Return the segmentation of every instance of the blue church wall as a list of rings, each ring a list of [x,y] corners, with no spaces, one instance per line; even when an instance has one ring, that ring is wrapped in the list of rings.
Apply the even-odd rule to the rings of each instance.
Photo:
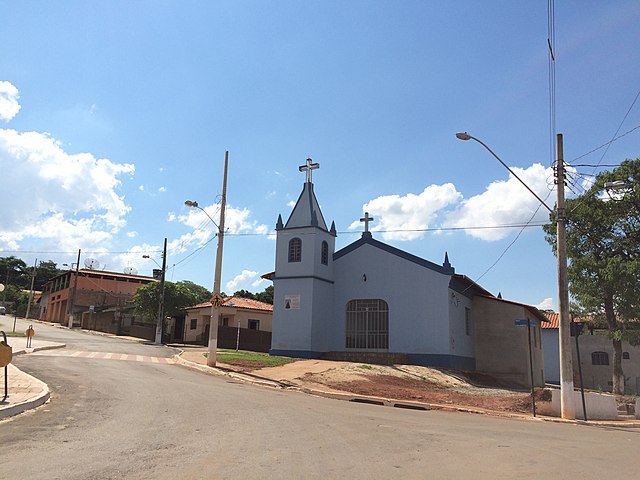
[[[311,320],[312,314],[313,282],[299,279],[280,279],[274,281],[274,299],[273,312],[272,343],[271,348],[275,350],[302,350],[307,351],[312,350],[312,327]],[[288,300],[290,308],[285,308]]]
[[[449,324],[448,287],[450,276],[433,270],[368,244],[364,244],[335,260],[334,271],[335,282],[334,289],[334,323],[331,329],[331,350],[341,351],[345,349],[345,338],[346,306],[349,301],[355,299],[382,299],[387,302],[389,309],[389,352],[424,353],[449,355]]]

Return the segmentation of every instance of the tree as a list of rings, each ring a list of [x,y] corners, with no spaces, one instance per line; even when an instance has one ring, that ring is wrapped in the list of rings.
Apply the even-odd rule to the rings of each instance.
[[[35,273],[34,290],[38,291],[42,291],[44,285],[51,279],[64,272],[64,270],[59,269],[56,263],[50,260],[46,261],[43,261],[38,264]],[[29,268],[29,277],[31,272]]]
[[[255,299],[255,295],[251,292],[243,289],[238,291],[234,292],[233,296],[236,297],[242,298]]]
[[[26,289],[30,287],[30,275],[26,263],[22,260],[14,256],[10,256],[8,257],[0,257],[0,283],[5,283],[8,285],[14,285],[20,289]]]
[[[273,285],[270,285],[262,292],[255,294],[255,299],[265,303],[272,304],[273,304],[273,301],[274,289]]]
[[[190,281],[170,282],[166,280],[164,291],[164,315],[172,317],[180,315],[186,307],[192,306],[206,301],[210,299],[211,293],[205,288]],[[153,323],[157,320],[160,294],[160,287],[159,282],[152,282],[137,289],[135,294],[133,300],[137,314],[141,315],[148,322]]]
[[[570,291],[578,314],[592,317],[606,326],[613,343],[613,393],[624,394],[624,376],[622,368],[622,340],[637,346],[640,342],[640,267],[640,159],[625,161],[616,169],[598,174],[592,187],[579,197],[567,201],[567,255],[570,262],[568,269]],[[555,248],[556,242],[555,223],[544,226],[547,241]],[[606,183],[624,181],[624,188],[615,192],[604,193]]]

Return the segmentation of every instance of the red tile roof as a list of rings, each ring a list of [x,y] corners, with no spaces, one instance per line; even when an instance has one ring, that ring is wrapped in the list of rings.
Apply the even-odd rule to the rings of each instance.
[[[244,309],[267,311],[273,311],[273,305],[251,299],[239,297],[228,297],[224,299],[223,306]],[[186,308],[189,309],[193,309],[207,307],[211,307],[211,302],[207,301],[191,307]]]
[[[543,323],[540,328],[547,329],[558,329],[559,327],[559,313],[552,312],[548,312],[544,311],[544,315],[548,318],[548,323]]]

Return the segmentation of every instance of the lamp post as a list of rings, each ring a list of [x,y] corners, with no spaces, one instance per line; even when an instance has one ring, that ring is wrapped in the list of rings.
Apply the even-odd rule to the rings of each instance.
[[[200,209],[218,228],[218,238],[215,267],[213,295],[211,299],[212,308],[211,312],[207,362],[208,366],[216,366],[217,340],[217,335],[220,310],[222,303],[222,298],[220,295],[221,274],[224,236],[224,232],[226,201],[226,194],[228,163],[228,151],[226,151],[224,164],[223,183],[220,214],[220,220],[217,224],[203,208],[199,206],[197,201],[186,200],[184,203],[188,207]]]
[[[561,418],[566,419],[575,419],[575,410],[572,361],[571,352],[567,265],[566,242],[566,219],[564,187],[563,134],[557,134],[557,202],[556,206],[557,234],[558,284],[559,314],[559,337],[561,404]],[[483,142],[465,132],[455,134],[459,140],[473,140],[480,144],[510,172],[551,214],[555,212]]]

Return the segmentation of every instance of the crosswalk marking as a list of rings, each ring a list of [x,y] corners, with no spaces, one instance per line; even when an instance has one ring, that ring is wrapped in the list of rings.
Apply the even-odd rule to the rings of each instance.
[[[174,364],[175,360],[170,357],[154,357],[143,355],[127,354],[108,352],[95,352],[83,351],[61,350],[44,350],[46,351],[34,352],[29,355],[54,356],[59,356],[77,358],[87,358],[98,359],[115,360],[132,361],[159,364]]]

